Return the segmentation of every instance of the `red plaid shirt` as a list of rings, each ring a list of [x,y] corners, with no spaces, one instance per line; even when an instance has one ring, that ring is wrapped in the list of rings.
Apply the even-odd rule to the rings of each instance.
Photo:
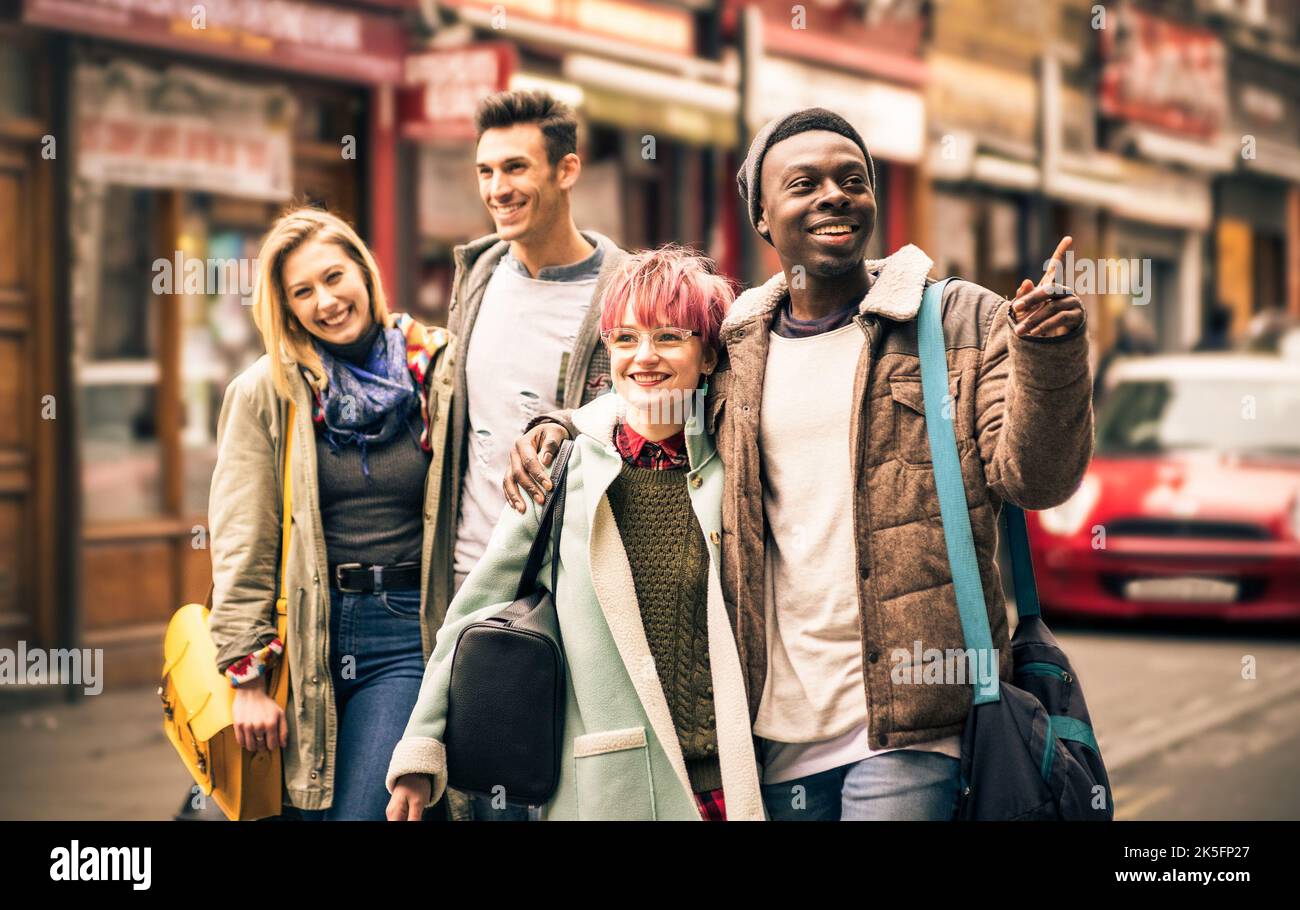
[[[623,421],[615,429],[614,439],[616,447],[624,461],[636,467],[658,470],[676,469],[688,466],[688,460],[684,430],[658,442],[648,441]]]
[[[720,789],[693,794],[703,820],[708,821],[726,821],[724,790]]]

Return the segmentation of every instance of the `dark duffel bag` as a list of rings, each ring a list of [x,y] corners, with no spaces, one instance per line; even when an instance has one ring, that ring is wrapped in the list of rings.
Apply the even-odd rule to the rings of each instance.
[[[1003,503],[1002,512],[1011,558],[1019,621],[1012,640],[1014,684],[1000,683],[995,660],[974,660],[978,670],[972,705],[962,736],[960,795],[954,817],[959,820],[1112,820],[1114,800],[1080,685],[1070,663],[1041,618],[1023,510],[1011,503]],[[947,550],[967,653],[997,655],[993,648],[952,422],[944,409],[948,375],[940,313],[945,280],[926,287],[918,319],[918,340],[927,431]]]
[[[512,604],[497,615],[465,627],[459,635],[452,660],[444,741],[450,787],[467,793],[504,800],[511,805],[541,806],[550,800],[559,782],[564,724],[566,676],[562,644],[553,595],[557,582],[565,493],[565,472],[573,443],[563,443],[552,468],[552,486]],[[550,544],[551,590],[537,584],[537,576]]]
[[[1108,779],[1080,684],[1065,654],[1037,612],[1027,613],[1019,603],[1028,596],[1017,589],[1020,618],[1013,640],[1014,684],[1001,683],[999,700],[972,706],[963,734],[961,788],[957,817],[961,820],[1112,820],[1114,807]],[[1008,515],[1008,522],[1024,524],[1023,513],[1008,504],[1018,515]]]

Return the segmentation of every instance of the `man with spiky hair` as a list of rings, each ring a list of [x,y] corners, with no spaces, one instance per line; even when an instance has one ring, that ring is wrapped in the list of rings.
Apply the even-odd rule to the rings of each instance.
[[[607,236],[575,227],[569,197],[583,166],[577,151],[577,117],[568,106],[542,92],[506,91],[484,98],[476,113],[476,168],[480,196],[495,225],[495,232],[454,249],[455,270],[449,312],[455,370],[447,470],[431,564],[436,618],[441,621],[455,592],[483,554],[502,508],[500,487],[509,466],[510,445],[532,417],[556,408],[578,408],[610,387],[609,360],[599,336],[599,306],[591,306],[624,254]],[[480,817],[491,806],[488,800],[474,801]],[[521,817],[521,812],[501,810],[505,817]]]

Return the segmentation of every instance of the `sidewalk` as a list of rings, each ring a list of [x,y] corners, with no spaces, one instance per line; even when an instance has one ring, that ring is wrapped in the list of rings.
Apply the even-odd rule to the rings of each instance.
[[[162,730],[161,706],[153,686],[85,697],[73,704],[57,703],[0,710],[0,820],[170,820],[180,808],[191,779]]]

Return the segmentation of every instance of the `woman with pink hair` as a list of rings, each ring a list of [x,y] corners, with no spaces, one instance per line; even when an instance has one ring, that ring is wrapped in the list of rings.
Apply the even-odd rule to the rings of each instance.
[[[554,595],[566,666],[567,686],[561,774],[555,794],[539,811],[543,819],[764,820],[743,677],[719,582],[723,472],[702,407],[719,354],[719,330],[734,292],[708,259],[676,246],[630,256],[612,279],[602,303],[601,335],[609,349],[614,390],[572,413],[575,441],[568,462],[558,572]],[[426,671],[420,696],[388,769],[389,818],[418,820],[424,807],[440,798],[449,776],[444,745],[451,660],[460,631],[511,604],[540,521],[541,504],[530,500],[505,508],[486,552],[453,601]],[[549,559],[538,574],[539,583],[551,587]]]

